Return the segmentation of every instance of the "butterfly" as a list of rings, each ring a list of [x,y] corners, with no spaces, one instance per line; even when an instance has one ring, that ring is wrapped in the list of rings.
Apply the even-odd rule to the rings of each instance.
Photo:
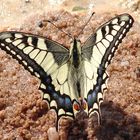
[[[103,101],[103,93],[106,88],[106,83],[109,76],[106,71],[106,69],[110,63],[118,46],[122,41],[126,34],[132,26],[134,21],[132,17],[128,14],[121,14],[111,19],[107,22],[99,27],[85,42],[82,46],[81,43],[77,38],[73,38],[73,40],[70,49],[67,48],[57,42],[47,38],[40,36],[21,32],[11,31],[0,32],[0,48],[5,51],[9,54],[28,70],[31,74],[40,79],[40,84],[39,88],[42,92],[43,99],[45,100],[50,108],[56,111],[57,116],[57,120],[56,125],[58,129],[59,125],[59,121],[61,117],[66,117],[74,119],[79,111],[85,111],[89,117],[93,114],[97,113],[99,124],[101,121],[101,116],[100,105]]]

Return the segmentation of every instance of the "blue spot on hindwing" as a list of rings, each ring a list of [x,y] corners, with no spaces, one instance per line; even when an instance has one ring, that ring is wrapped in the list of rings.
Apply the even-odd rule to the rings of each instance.
[[[93,104],[97,101],[97,94],[96,90],[90,90],[88,94],[87,100],[89,108],[92,108]]]
[[[65,109],[68,110],[72,109],[72,103],[70,99],[71,98],[65,97]]]

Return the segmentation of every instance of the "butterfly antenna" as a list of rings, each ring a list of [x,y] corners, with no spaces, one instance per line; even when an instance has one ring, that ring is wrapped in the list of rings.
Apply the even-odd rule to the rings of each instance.
[[[52,21],[48,20],[43,20],[42,23],[43,25],[43,22],[47,22],[51,24],[59,30],[68,36],[73,39],[73,36],[69,33],[68,33],[61,29],[56,26]]]
[[[96,13],[94,12],[93,11],[91,15],[81,30],[79,34],[80,35],[89,22],[94,14]]]

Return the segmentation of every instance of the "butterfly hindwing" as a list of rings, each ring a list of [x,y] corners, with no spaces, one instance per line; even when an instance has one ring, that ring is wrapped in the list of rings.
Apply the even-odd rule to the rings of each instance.
[[[118,47],[119,43],[121,43],[126,34],[132,26],[133,22],[133,18],[129,15],[127,14],[123,14],[118,16],[117,16],[106,23],[104,24],[96,30],[95,34],[92,34],[89,38],[85,43],[82,48],[82,54],[84,58],[85,64],[85,71],[86,71],[87,63],[86,65],[87,62],[90,68],[91,66],[90,78],[94,77],[93,78],[92,80],[93,82],[93,88],[87,92],[85,96],[87,96],[87,101],[88,105],[89,115],[90,116],[95,112],[97,113],[99,117],[99,122],[100,120],[100,104],[103,100],[103,92],[105,88],[106,90],[106,80],[108,79],[108,75],[106,71],[107,66],[110,64],[111,60],[114,55],[115,52]],[[87,74],[87,78],[89,78],[88,74]],[[87,73],[88,73],[88,71],[86,72]]]

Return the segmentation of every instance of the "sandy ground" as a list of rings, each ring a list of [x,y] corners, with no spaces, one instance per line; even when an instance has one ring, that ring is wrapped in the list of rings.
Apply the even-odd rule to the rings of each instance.
[[[134,16],[136,22],[131,30],[120,46],[108,70],[110,77],[108,84],[108,90],[105,94],[105,100],[102,106],[102,111],[103,125],[99,127],[94,125],[93,121],[84,117],[84,115],[79,116],[76,120],[72,122],[62,121],[61,126],[62,127],[60,133],[61,139],[92,140],[139,140],[140,138],[140,37],[139,39],[140,34],[139,30],[140,26],[138,22],[138,16],[134,13],[129,12]],[[48,112],[48,108],[45,102],[41,100],[41,95],[38,89],[39,84],[39,80],[26,71],[17,61],[13,59],[3,51],[0,49],[0,125],[0,140],[48,140],[47,129],[55,125],[55,113],[51,111]],[[57,28],[50,27],[48,24],[42,28],[38,26],[40,21],[43,19],[53,19],[59,27],[74,34],[81,29],[78,26],[82,26],[91,13],[89,9],[93,7],[97,12],[91,21],[90,25],[88,25],[82,35],[80,35],[80,39],[84,42],[91,33],[91,26],[93,31],[103,23],[120,12],[115,4],[114,12],[105,12],[106,2],[101,5],[99,0],[94,3],[98,5],[98,7],[94,7],[94,4],[87,0],[84,8],[88,9],[81,13],[82,12],[73,12],[78,14],[76,15],[72,15],[68,12],[57,9],[64,7],[70,11],[76,6],[72,6],[78,4],[78,2],[75,4],[73,0],[70,7],[67,1],[61,5],[54,4],[49,1],[41,0],[34,0],[26,1],[14,0],[14,2],[9,0],[1,0],[0,10],[1,12],[0,16],[2,20],[0,22],[0,30],[18,30],[46,36],[51,38],[56,41],[58,41],[68,47],[69,47],[69,38],[60,32],[58,32],[56,37]],[[56,11],[47,14],[48,9],[52,9],[53,6]],[[68,18],[72,22],[69,24]],[[123,8],[122,11],[126,11]]]

